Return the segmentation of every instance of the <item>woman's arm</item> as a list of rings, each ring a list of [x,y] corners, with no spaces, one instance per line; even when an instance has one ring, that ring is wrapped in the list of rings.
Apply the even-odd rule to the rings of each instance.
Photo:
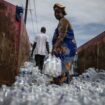
[[[64,39],[66,37],[69,26],[70,26],[68,20],[64,18],[60,20],[58,28],[58,34],[59,34],[56,42],[54,46],[54,48],[55,48],[59,47],[61,43]]]

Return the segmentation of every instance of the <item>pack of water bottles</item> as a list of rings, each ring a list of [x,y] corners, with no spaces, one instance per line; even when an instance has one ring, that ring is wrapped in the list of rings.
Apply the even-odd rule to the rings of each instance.
[[[52,56],[50,53],[49,56],[47,58],[46,60],[45,58],[44,65],[43,73],[48,75],[51,76],[56,77],[60,75],[61,75],[62,71],[62,69],[61,60],[55,56]]]

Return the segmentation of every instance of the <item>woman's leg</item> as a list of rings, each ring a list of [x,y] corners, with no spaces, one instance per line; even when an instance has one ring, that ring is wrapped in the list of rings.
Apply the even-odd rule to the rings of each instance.
[[[68,63],[63,64],[62,70],[63,68],[64,73],[62,73],[61,78],[59,82],[62,84],[63,82],[68,83],[70,83],[70,79],[71,81],[69,73],[71,69],[72,65],[72,62],[68,62]]]

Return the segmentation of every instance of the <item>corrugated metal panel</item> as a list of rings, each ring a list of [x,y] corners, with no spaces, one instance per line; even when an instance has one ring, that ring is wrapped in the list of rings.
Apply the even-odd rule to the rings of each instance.
[[[84,44],[78,48],[78,52],[79,52],[84,49],[85,49],[90,46],[93,45],[94,45],[101,42],[101,41],[105,39],[105,32],[103,32],[99,35],[98,35],[94,38]]]
[[[105,54],[104,56],[105,52],[105,32],[102,33],[96,37],[92,39],[83,45],[79,48],[78,49],[78,72],[80,73],[85,72],[83,71],[89,68],[92,67],[99,69],[104,69],[105,71],[105,62],[104,64],[105,60]]]

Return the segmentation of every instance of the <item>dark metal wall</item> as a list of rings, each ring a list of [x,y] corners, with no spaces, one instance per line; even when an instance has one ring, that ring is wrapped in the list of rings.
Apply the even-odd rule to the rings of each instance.
[[[100,70],[100,69],[104,69],[105,71],[105,32],[102,33],[88,42],[83,45],[79,48],[78,49],[78,61],[77,63],[78,67],[77,72],[78,70],[79,74],[83,73],[85,70],[91,67],[93,67]]]
[[[0,84],[11,84],[15,81],[15,77],[18,73],[19,72],[19,68],[24,61],[28,58],[29,50],[29,42],[25,27],[23,22],[22,21],[22,20],[19,22],[16,21],[16,7],[13,5],[9,3],[4,1],[5,0],[0,0]]]

